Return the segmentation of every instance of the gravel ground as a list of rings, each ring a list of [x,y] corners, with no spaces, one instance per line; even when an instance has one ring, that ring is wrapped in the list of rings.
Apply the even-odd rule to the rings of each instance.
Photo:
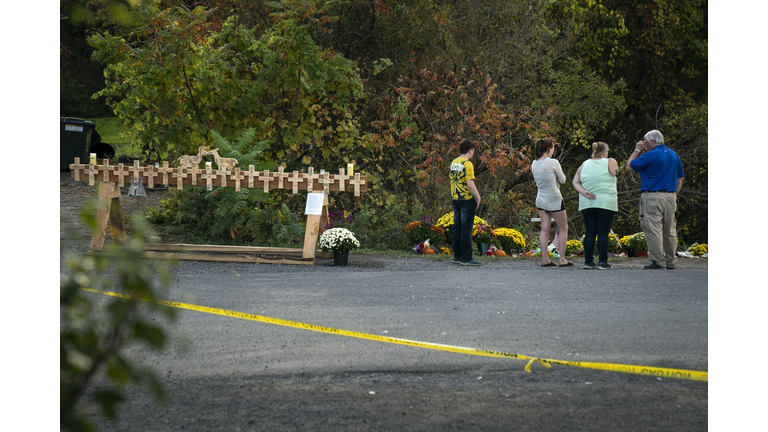
[[[526,373],[517,364],[513,369],[495,366],[469,367],[460,362],[455,365],[398,369],[345,371],[331,368],[326,372],[255,371],[248,373],[218,373],[214,370],[198,376],[169,373],[163,377],[169,404],[159,405],[137,388],[129,387],[116,422],[98,419],[101,430],[284,431],[308,430],[317,431],[440,431],[447,430],[510,431],[588,430],[699,431],[708,429],[708,383],[657,378],[566,367],[548,369],[534,368],[534,373]],[[86,199],[96,197],[95,188],[71,181],[68,172],[62,171],[60,186],[62,237],[71,240],[71,248],[80,253],[87,250],[90,234],[76,218]],[[186,275],[230,274],[248,271],[269,274],[318,273],[318,277],[333,277],[332,260],[318,259],[315,266],[256,265],[237,263],[182,262],[178,271]],[[352,255],[345,272],[405,272],[445,270],[450,265],[439,259],[409,256]],[[536,259],[488,259],[482,273],[491,275],[512,269],[531,270],[539,267]],[[167,195],[167,191],[148,191],[148,198],[128,198],[124,187],[122,201],[126,215],[156,205]],[[680,259],[677,272],[707,270],[707,259]],[[616,262],[617,268],[638,270],[648,262],[643,259],[623,259]],[[548,272],[584,272],[576,268],[564,269],[539,269]],[[165,368],[160,357],[157,368]]]

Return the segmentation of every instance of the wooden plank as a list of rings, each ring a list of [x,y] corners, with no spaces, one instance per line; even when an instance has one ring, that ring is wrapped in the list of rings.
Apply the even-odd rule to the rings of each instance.
[[[269,258],[257,256],[237,255],[213,255],[186,253],[162,252],[147,251],[143,254],[145,258],[169,259],[196,261],[235,262],[254,263],[277,264],[310,265],[314,265],[314,259],[286,257]]]
[[[110,215],[111,202],[113,191],[117,184],[113,183],[101,183],[99,190],[96,215],[96,225],[94,228],[89,248],[89,251],[94,251],[103,249],[106,236],[106,231]]]
[[[183,252],[204,252],[227,253],[263,254],[286,255],[302,255],[303,249],[299,248],[258,247],[244,246],[214,245],[179,244],[146,243],[144,249],[150,251]]]
[[[318,238],[327,223],[328,212],[327,208],[328,204],[328,195],[323,193],[323,209],[320,215],[308,215],[307,223],[306,227],[302,257],[307,258],[315,258],[316,254]]]
[[[122,207],[120,198],[121,194],[120,188],[114,183],[112,183],[112,192],[110,196],[111,201],[109,217],[111,233],[114,241],[120,244],[126,244],[126,237],[123,216]]]

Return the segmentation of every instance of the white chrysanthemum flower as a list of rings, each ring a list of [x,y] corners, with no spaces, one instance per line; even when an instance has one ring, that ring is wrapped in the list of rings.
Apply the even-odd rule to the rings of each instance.
[[[332,228],[327,230],[320,236],[318,244],[321,250],[328,252],[337,252],[346,251],[360,247],[360,244],[351,231],[345,228]]]

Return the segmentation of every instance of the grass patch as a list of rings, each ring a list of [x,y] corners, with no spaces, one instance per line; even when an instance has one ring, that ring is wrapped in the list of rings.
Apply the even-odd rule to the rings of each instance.
[[[96,130],[101,137],[102,142],[110,144],[115,148],[116,156],[125,155],[135,157],[139,155],[141,151],[139,146],[131,143],[129,138],[121,136],[122,128],[120,119],[117,117],[103,117],[105,118],[86,119],[94,124]]]

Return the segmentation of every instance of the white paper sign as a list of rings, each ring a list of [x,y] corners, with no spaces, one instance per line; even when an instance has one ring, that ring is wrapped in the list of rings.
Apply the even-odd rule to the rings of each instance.
[[[309,193],[307,196],[307,201],[305,211],[305,215],[322,215],[322,210],[324,198],[324,193]]]

